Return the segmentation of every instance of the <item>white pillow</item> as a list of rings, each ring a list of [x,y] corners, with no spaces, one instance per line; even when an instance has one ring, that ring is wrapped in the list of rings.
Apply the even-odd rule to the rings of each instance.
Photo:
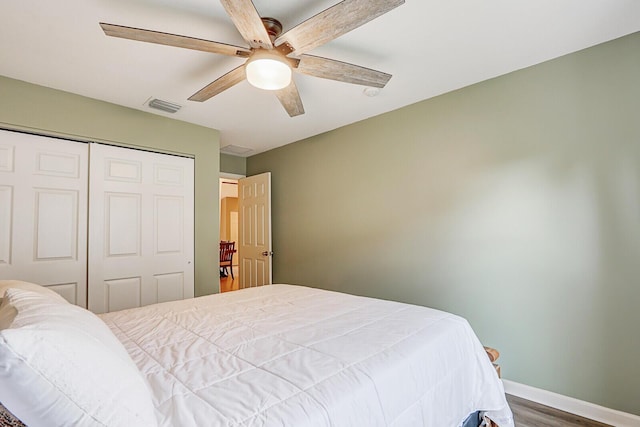
[[[64,298],[52,290],[40,285],[28,282],[17,280],[0,280],[0,304],[2,304],[5,292],[10,288],[27,290],[39,293],[61,302],[67,302]],[[7,306],[0,314],[0,329],[6,328],[11,324],[17,313],[15,309],[11,306]]]
[[[54,299],[57,299],[61,301],[68,302],[63,297],[54,291],[44,286],[28,282],[17,280],[0,280],[0,298],[3,298],[6,290],[10,288],[22,289],[40,293],[44,295],[47,295]]]
[[[157,426],[148,386],[123,346],[101,320],[91,312],[74,305],[57,301],[39,293],[9,288],[6,292],[0,312],[11,308],[18,312],[9,328],[0,330],[0,401],[15,415],[30,427],[79,425],[84,426]]]

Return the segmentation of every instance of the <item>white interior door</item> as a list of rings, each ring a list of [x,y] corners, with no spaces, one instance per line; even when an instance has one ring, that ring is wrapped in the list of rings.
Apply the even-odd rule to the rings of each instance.
[[[72,303],[85,307],[87,303],[86,283],[87,205],[87,176],[88,144],[10,131],[0,130],[0,278],[23,280],[44,285],[57,292]]]
[[[113,311],[156,303],[194,297],[194,186],[193,159],[96,144],[90,144],[90,191],[89,214],[90,229],[89,246],[89,309],[97,313]]]
[[[271,174],[267,172],[262,174],[240,179],[238,183],[238,202],[239,222],[238,233],[238,257],[240,265],[240,288],[252,287],[272,284],[272,257],[271,224]]]

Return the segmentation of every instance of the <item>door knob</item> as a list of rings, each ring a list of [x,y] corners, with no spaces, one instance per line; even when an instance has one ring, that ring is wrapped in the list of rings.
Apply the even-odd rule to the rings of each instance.
[[[271,251],[265,251],[261,253],[264,256],[272,256],[273,254],[273,252]]]

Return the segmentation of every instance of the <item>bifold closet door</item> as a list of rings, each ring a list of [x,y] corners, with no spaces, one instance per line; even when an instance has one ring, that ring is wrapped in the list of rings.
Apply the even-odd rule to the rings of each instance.
[[[160,302],[194,297],[194,214],[193,159],[90,143],[89,258],[89,310],[100,313],[136,307]]]
[[[32,282],[44,285],[57,292],[72,303],[85,307],[87,303],[86,285],[87,265],[86,251],[87,241],[87,194],[88,144],[4,130],[0,130],[0,279],[14,279]]]

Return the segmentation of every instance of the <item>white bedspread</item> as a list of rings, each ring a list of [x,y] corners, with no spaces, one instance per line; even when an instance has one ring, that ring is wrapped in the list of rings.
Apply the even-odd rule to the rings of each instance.
[[[513,422],[501,384],[482,347],[466,320],[448,313],[427,308],[291,285],[273,285],[100,315],[123,343],[150,384],[159,422],[164,426],[364,426],[458,426],[472,411],[483,410],[502,427],[512,426]]]

